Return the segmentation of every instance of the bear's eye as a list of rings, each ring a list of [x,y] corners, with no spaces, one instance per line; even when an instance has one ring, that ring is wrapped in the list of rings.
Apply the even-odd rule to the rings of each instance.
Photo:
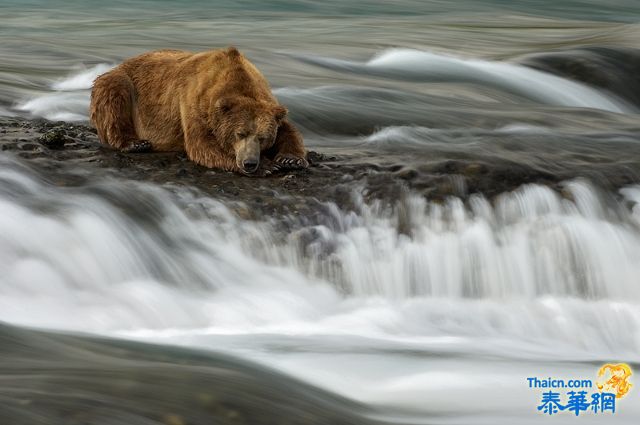
[[[249,133],[246,131],[238,131],[236,134],[238,138],[243,139],[249,136]]]

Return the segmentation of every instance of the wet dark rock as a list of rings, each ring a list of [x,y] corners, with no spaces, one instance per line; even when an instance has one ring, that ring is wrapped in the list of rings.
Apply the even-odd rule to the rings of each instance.
[[[38,149],[38,147],[36,144],[30,143],[24,143],[20,145],[20,149],[26,151],[33,151]]]
[[[406,169],[402,169],[395,173],[395,175],[399,178],[403,180],[412,180],[419,176],[418,175],[419,173],[414,169],[408,168],[404,168]]]
[[[68,138],[66,132],[61,129],[54,129],[48,131],[39,138],[39,142],[43,145],[51,149],[62,149],[64,146]]]
[[[511,135],[505,148],[499,138],[489,149],[479,151],[443,150],[412,151],[407,148],[371,151],[348,148],[325,148],[309,151],[307,157],[312,166],[305,170],[279,171],[266,178],[248,177],[225,171],[208,169],[191,162],[184,153],[120,153],[100,143],[90,127],[79,124],[54,123],[43,120],[30,120],[2,117],[0,121],[0,149],[11,155],[19,151],[20,159],[49,181],[62,186],[82,185],[93,179],[114,178],[148,182],[167,187],[170,191],[197,190],[203,194],[226,201],[243,203],[246,207],[242,214],[247,218],[264,219],[272,214],[291,215],[301,222],[320,214],[332,214],[321,209],[330,202],[347,211],[356,211],[360,208],[353,192],[361,194],[365,201],[378,199],[395,206],[408,193],[420,194],[436,203],[450,196],[466,197],[479,192],[490,199],[506,191],[511,191],[524,184],[537,183],[558,187],[559,182],[578,177],[587,178],[608,189],[614,190],[627,184],[640,182],[640,144],[634,141],[611,144],[588,140],[572,147],[563,138],[562,143],[552,140],[538,139],[521,143]],[[401,222],[399,226],[404,234],[410,231],[409,223]],[[501,156],[495,153],[500,149],[508,154]],[[78,136],[72,139],[67,136],[74,131]],[[328,223],[336,227],[340,223]]]
[[[315,151],[308,151],[307,154],[306,158],[310,165],[312,166],[316,166],[320,163],[327,160],[327,157],[324,155]]]
[[[466,166],[462,171],[462,173],[464,176],[469,178],[481,175],[485,175],[489,173],[489,169],[487,165],[478,163],[473,163]]]

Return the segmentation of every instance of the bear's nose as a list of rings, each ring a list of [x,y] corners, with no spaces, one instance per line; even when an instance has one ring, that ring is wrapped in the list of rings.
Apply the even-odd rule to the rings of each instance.
[[[255,172],[258,166],[258,161],[252,160],[247,160],[243,161],[243,167],[246,172]]]

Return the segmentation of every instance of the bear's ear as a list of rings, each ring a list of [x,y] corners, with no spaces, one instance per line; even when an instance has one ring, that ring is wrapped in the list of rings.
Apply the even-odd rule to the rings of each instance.
[[[280,122],[287,116],[288,112],[287,108],[281,105],[277,105],[274,109],[274,115],[277,122]]]
[[[215,105],[215,109],[220,112],[225,113],[229,112],[232,109],[233,105],[233,101],[229,98],[221,98],[216,101]]]

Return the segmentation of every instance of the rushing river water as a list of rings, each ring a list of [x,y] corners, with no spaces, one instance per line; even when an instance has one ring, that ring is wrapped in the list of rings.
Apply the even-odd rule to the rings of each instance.
[[[0,321],[0,412],[14,424],[91,423],[102,424],[211,423],[198,413],[202,406],[231,423],[532,423],[545,420],[537,410],[540,393],[527,387],[526,377],[594,378],[600,364],[623,361],[640,371],[640,129],[640,50],[640,7],[636,1],[371,1],[107,2],[0,0],[0,115],[82,122],[87,119],[89,89],[94,78],[127,57],[155,48],[205,49],[235,44],[262,69],[314,151],[348,152],[353,162],[410,166],[414,178],[400,197],[367,197],[367,182],[346,180],[348,202],[322,201],[315,215],[274,214],[253,221],[236,214],[243,197],[232,203],[185,187],[85,176],[82,184],[64,187],[11,153],[0,152]],[[638,423],[640,413],[637,390],[621,400],[614,418],[584,414],[583,423]],[[452,196],[431,198],[427,182],[435,174],[451,173]],[[524,171],[523,185],[507,190],[509,175],[488,171],[506,166]],[[487,171],[482,184],[469,187],[463,175]],[[471,165],[463,170],[447,170],[449,158]],[[570,421],[566,414],[547,420]]]

